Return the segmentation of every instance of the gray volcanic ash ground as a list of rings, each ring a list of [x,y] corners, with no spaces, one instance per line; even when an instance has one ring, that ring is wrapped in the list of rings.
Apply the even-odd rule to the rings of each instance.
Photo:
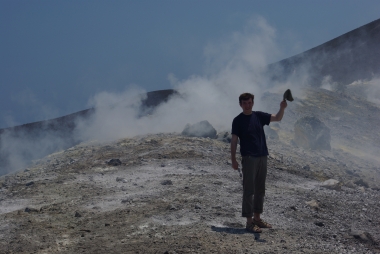
[[[50,155],[36,162],[25,170],[0,177],[0,216],[2,223],[0,227],[0,253],[380,253],[380,198],[378,148],[379,135],[376,127],[380,118],[380,109],[376,105],[354,97],[343,98],[338,94],[322,89],[310,89],[303,98],[295,98],[294,103],[289,103],[283,121],[278,124],[271,124],[271,130],[278,134],[278,138],[268,135],[269,157],[266,197],[263,218],[273,224],[273,229],[264,229],[262,234],[247,233],[244,228],[245,219],[241,217],[241,205],[242,185],[238,172],[231,169],[229,143],[216,139],[183,136],[179,133],[162,133],[136,136],[105,143],[90,141]],[[294,145],[294,122],[302,115],[316,114],[331,130],[331,150],[311,150]],[[277,110],[280,94],[269,93],[265,95],[267,112]]]

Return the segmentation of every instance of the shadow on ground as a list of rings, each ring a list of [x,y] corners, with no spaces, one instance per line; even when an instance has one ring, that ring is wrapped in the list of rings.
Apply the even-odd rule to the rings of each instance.
[[[211,230],[217,232],[222,233],[235,234],[239,235],[246,234],[250,234],[254,235],[255,239],[256,240],[262,242],[266,242],[266,240],[264,239],[260,239],[260,234],[258,233],[251,233],[246,231],[245,228],[239,228],[227,227],[223,227],[211,226]]]

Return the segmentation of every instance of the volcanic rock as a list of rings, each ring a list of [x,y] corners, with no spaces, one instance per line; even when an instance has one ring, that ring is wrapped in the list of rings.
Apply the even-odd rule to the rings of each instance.
[[[325,181],[321,184],[321,188],[322,187],[335,190],[341,190],[341,183],[338,181],[334,179],[330,179]]]
[[[32,213],[33,212],[37,213],[38,211],[38,209],[34,208],[26,207],[24,211],[28,213]]]
[[[112,159],[108,161],[107,160],[107,165],[114,166],[118,166],[122,164],[120,160],[118,159]]]
[[[121,177],[117,177],[116,180],[117,182],[121,182],[126,183],[127,182],[125,178]]]
[[[206,138],[208,137],[214,139],[216,138],[217,131],[214,128],[207,120],[205,120],[192,125],[188,124],[187,124],[181,134],[185,136],[192,137],[201,137]]]
[[[323,222],[315,222],[315,226],[316,225],[320,227],[324,227],[325,226]]]
[[[172,185],[173,184],[171,180],[164,180],[160,182],[162,183],[160,184],[165,185]]]
[[[358,239],[363,242],[369,242],[371,244],[377,244],[375,240],[373,238],[370,233],[367,232],[362,230],[352,229],[351,228],[350,235],[352,236],[356,239]]]
[[[312,208],[318,210],[319,208],[319,206],[316,200],[312,200],[310,201],[309,201],[304,202]]]
[[[29,181],[26,185],[26,186],[30,186],[34,184],[34,182],[32,180],[30,183]]]

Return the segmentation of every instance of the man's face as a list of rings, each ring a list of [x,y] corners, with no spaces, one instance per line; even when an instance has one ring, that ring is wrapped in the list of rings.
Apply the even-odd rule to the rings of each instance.
[[[254,104],[252,99],[251,98],[247,100],[242,100],[240,104],[241,108],[243,109],[243,113],[248,114],[250,114],[252,112],[253,104]]]

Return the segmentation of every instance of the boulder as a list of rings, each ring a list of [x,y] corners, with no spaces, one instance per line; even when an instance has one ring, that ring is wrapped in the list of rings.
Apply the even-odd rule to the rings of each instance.
[[[173,184],[171,180],[164,180],[160,182],[162,183],[160,184],[165,185],[173,185]]]
[[[310,206],[310,207],[314,209],[319,210],[319,205],[317,201],[316,200],[313,200],[305,202],[306,204]]]
[[[301,118],[297,120],[294,126],[294,141],[298,146],[314,150],[331,150],[330,140],[331,142],[330,130],[321,120],[316,117],[311,116],[307,116]]]
[[[207,138],[207,137],[215,139],[216,137],[217,132],[209,122],[205,120],[192,125],[188,124],[185,127],[181,134],[185,136],[192,137],[200,137]]]
[[[116,180],[118,182],[120,182],[127,183],[126,179],[121,177],[117,177]]]
[[[26,207],[24,211],[28,213],[37,212],[40,210],[34,208],[28,207]]]
[[[321,188],[322,187],[334,190],[341,190],[341,188],[342,184],[337,180],[333,179],[330,179],[325,181],[321,184]]]
[[[351,228],[350,235],[354,237],[354,238],[367,243],[377,245],[377,243],[371,234],[365,231],[359,230],[355,228]]]
[[[111,159],[108,161],[106,161],[107,165],[112,166],[118,166],[122,164],[122,162],[118,159]]]

